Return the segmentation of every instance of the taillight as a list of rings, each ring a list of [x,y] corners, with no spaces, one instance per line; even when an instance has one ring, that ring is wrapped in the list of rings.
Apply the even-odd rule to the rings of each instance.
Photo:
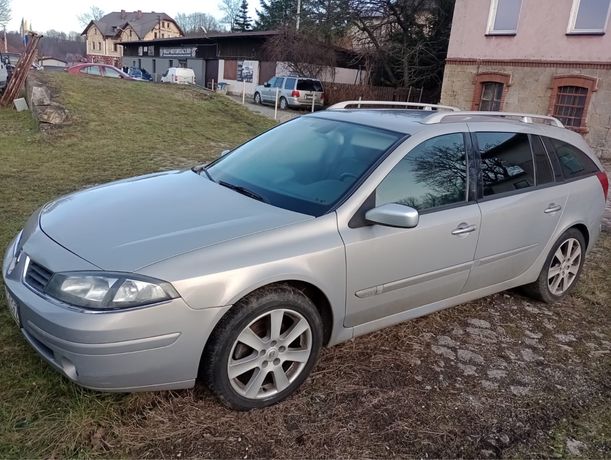
[[[608,196],[609,186],[609,182],[607,174],[604,170],[597,173],[597,176],[600,182],[603,189],[603,193],[606,201]]]
[[[291,97],[294,97],[299,98],[300,96],[300,92],[296,90],[293,90],[291,94]]]

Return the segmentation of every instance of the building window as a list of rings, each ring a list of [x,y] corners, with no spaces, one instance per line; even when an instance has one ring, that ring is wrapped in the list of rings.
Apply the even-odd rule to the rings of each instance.
[[[101,51],[102,49],[102,43],[100,42],[98,42],[98,50]]]
[[[154,32],[154,38],[157,39],[158,37],[158,36],[157,32]]]
[[[130,28],[129,33],[129,37],[131,40],[132,36],[132,31]]]
[[[488,111],[502,111],[506,95],[511,82],[511,76],[508,74],[493,72],[476,74],[474,82],[475,86],[471,110]]]
[[[611,7],[611,0],[573,0],[573,4],[571,12],[567,34],[604,34],[608,24]]]
[[[113,49],[116,54],[118,51],[118,46],[115,42],[113,45]]]
[[[161,36],[161,38],[165,38],[165,33],[162,33]]]
[[[487,34],[492,35],[514,35],[517,33],[517,29],[521,6],[522,0],[491,0],[490,10],[487,30]]]
[[[568,128],[581,133],[587,133],[587,113],[590,103],[592,93],[596,91],[598,82],[597,78],[575,75],[561,76],[554,77],[552,84],[552,91],[550,101],[549,114],[557,118]]]
[[[504,86],[502,83],[492,82],[483,82],[482,85],[480,102],[479,111],[501,111],[501,104]]]

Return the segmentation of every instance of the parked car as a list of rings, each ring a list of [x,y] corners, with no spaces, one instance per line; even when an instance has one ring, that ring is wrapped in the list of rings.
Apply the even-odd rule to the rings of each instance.
[[[254,95],[254,101],[258,104],[275,104],[276,95],[278,95],[278,105],[280,109],[284,110],[290,107],[297,108],[311,108],[313,98],[315,108],[321,108],[324,104],[324,91],[322,83],[317,79],[288,76],[275,76],[263,85],[259,85],[255,88]]]
[[[94,63],[80,63],[82,64],[77,64],[66,69],[67,72],[71,74],[95,76],[103,77],[118,78],[128,80],[132,80],[134,79],[121,70],[111,65]]]
[[[195,84],[195,74],[192,69],[186,68],[171,67],[163,74],[161,78],[161,82],[169,83],[182,84]]]
[[[315,364],[321,347],[334,345],[360,335],[517,286],[546,303],[560,300],[576,286],[586,255],[598,239],[609,183],[601,164],[583,139],[551,117],[520,114],[448,111],[443,106],[417,105],[428,110],[384,110],[385,103],[376,102],[377,110],[353,110],[354,101],[284,123],[242,145],[208,165],[180,171],[162,172],[94,187],[47,203],[34,213],[7,249],[2,268],[9,308],[29,344],[56,369],[81,386],[106,391],[160,390],[192,387],[199,376],[226,405],[241,410],[267,406],[288,397],[303,383]]]
[[[151,74],[147,71],[146,70],[141,68],[132,67],[128,69],[127,74],[131,77],[136,80],[147,81],[153,81],[153,78]]]

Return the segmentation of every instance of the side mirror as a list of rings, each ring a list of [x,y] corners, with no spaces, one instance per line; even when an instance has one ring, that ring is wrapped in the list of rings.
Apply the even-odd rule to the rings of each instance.
[[[405,228],[413,228],[417,226],[419,221],[419,214],[417,210],[411,207],[394,203],[389,203],[372,209],[366,212],[365,217],[367,221],[386,226]]]
[[[224,156],[230,152],[230,150],[226,149],[227,150],[223,150],[219,155],[219,157],[223,157]]]
[[[263,86],[266,88],[272,87],[271,86],[271,84],[269,82],[265,82]]]

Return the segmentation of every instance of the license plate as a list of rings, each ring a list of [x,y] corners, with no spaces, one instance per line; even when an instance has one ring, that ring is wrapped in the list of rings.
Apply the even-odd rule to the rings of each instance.
[[[17,303],[9,292],[8,290],[5,290],[6,297],[9,310],[13,318],[20,327],[20,322],[18,310],[18,305]]]

